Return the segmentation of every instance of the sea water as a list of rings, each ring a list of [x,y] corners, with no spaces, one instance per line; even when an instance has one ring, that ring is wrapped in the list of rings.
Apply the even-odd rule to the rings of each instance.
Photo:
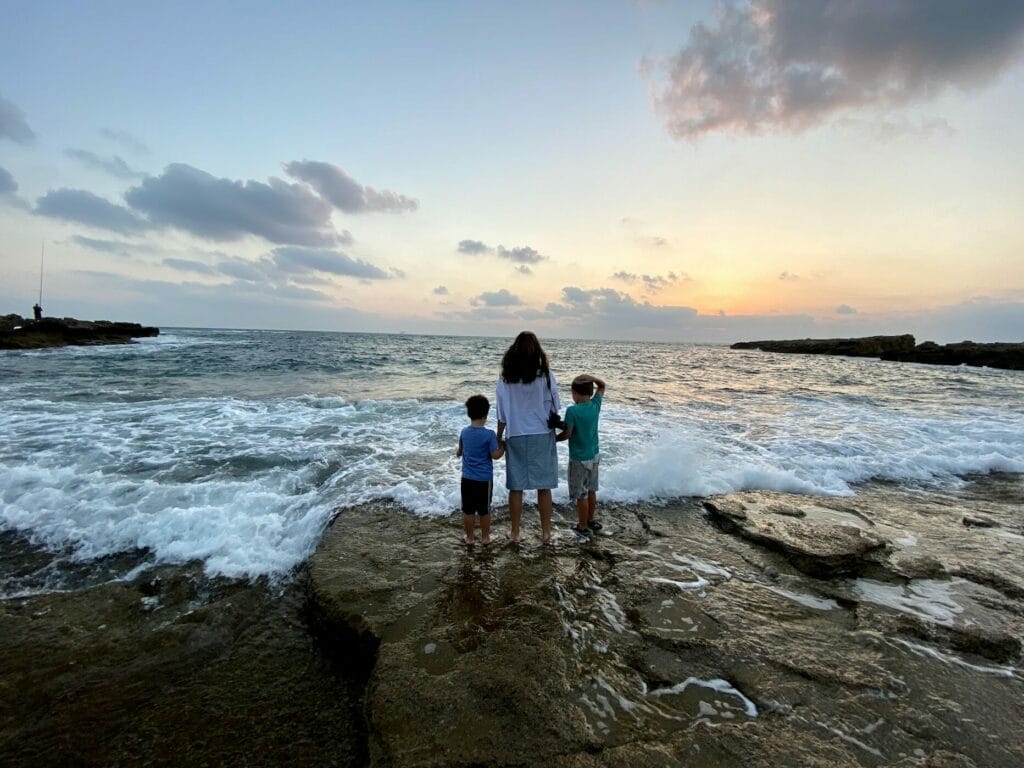
[[[473,393],[492,397],[502,354],[512,339],[335,333],[174,329],[132,345],[0,352],[0,529],[16,532],[33,543],[82,563],[139,549],[152,561],[178,563],[201,558],[208,573],[237,577],[285,574],[309,556],[336,508],[379,499],[392,499],[414,515],[446,516],[458,508],[459,466],[454,454],[459,430],[467,423],[462,402]],[[888,363],[874,359],[772,354],[707,345],[544,340],[566,406],[570,378],[587,371],[609,383],[601,421],[602,499],[646,502],[755,489],[838,496],[855,495],[859,483],[878,479],[927,489],[959,483],[967,473],[1024,472],[1024,373],[989,369]],[[496,463],[495,500],[505,496],[503,462]],[[565,483],[555,491],[555,503],[567,502]],[[564,473],[567,449],[558,447]]]

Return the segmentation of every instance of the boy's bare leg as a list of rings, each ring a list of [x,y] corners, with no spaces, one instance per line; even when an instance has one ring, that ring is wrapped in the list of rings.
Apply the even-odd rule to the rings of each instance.
[[[551,536],[552,500],[551,489],[538,489],[537,494],[537,501],[540,514],[542,531],[542,543],[549,543]]]
[[[578,521],[578,529],[582,531],[587,528],[589,524],[588,511],[588,499],[585,497],[581,497],[576,501]]]
[[[508,503],[509,501],[509,513],[511,525],[511,531],[509,537],[511,541],[519,541],[520,535],[520,521],[523,503],[523,491],[509,491]]]
[[[470,545],[474,540],[474,515],[470,514],[464,514],[464,520],[465,542]]]
[[[589,522],[594,519],[596,511],[597,500],[596,491],[589,491],[587,499],[587,524],[589,528]]]
[[[490,524],[491,514],[482,514],[479,518],[480,522],[481,537],[481,541],[484,545],[490,543]]]

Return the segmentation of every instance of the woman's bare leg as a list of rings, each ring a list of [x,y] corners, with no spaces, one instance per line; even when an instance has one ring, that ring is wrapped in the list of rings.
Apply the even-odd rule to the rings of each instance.
[[[537,501],[540,514],[542,531],[542,543],[549,543],[551,536],[552,502],[552,496],[551,489],[538,489],[537,494]]]
[[[509,537],[512,541],[519,541],[520,537],[520,521],[523,503],[523,490],[509,491],[508,501],[509,505],[509,513],[511,524],[511,531]]]

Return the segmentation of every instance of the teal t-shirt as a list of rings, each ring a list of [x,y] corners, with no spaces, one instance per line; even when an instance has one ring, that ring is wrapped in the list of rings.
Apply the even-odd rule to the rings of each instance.
[[[598,424],[603,397],[599,394],[595,394],[590,401],[571,405],[567,409],[565,419],[566,427],[573,429],[569,439],[569,454],[570,460],[581,461],[588,461],[593,459],[598,455],[599,449]]]

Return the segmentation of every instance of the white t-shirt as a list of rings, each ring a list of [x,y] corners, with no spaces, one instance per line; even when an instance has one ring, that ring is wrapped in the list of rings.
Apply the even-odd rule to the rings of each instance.
[[[534,434],[543,434],[551,431],[547,424],[550,412],[560,410],[557,382],[553,373],[549,373],[550,379],[550,390],[546,377],[542,375],[529,384],[519,383],[509,383],[499,376],[496,389],[496,412],[497,420],[506,424],[505,437],[512,437]]]

